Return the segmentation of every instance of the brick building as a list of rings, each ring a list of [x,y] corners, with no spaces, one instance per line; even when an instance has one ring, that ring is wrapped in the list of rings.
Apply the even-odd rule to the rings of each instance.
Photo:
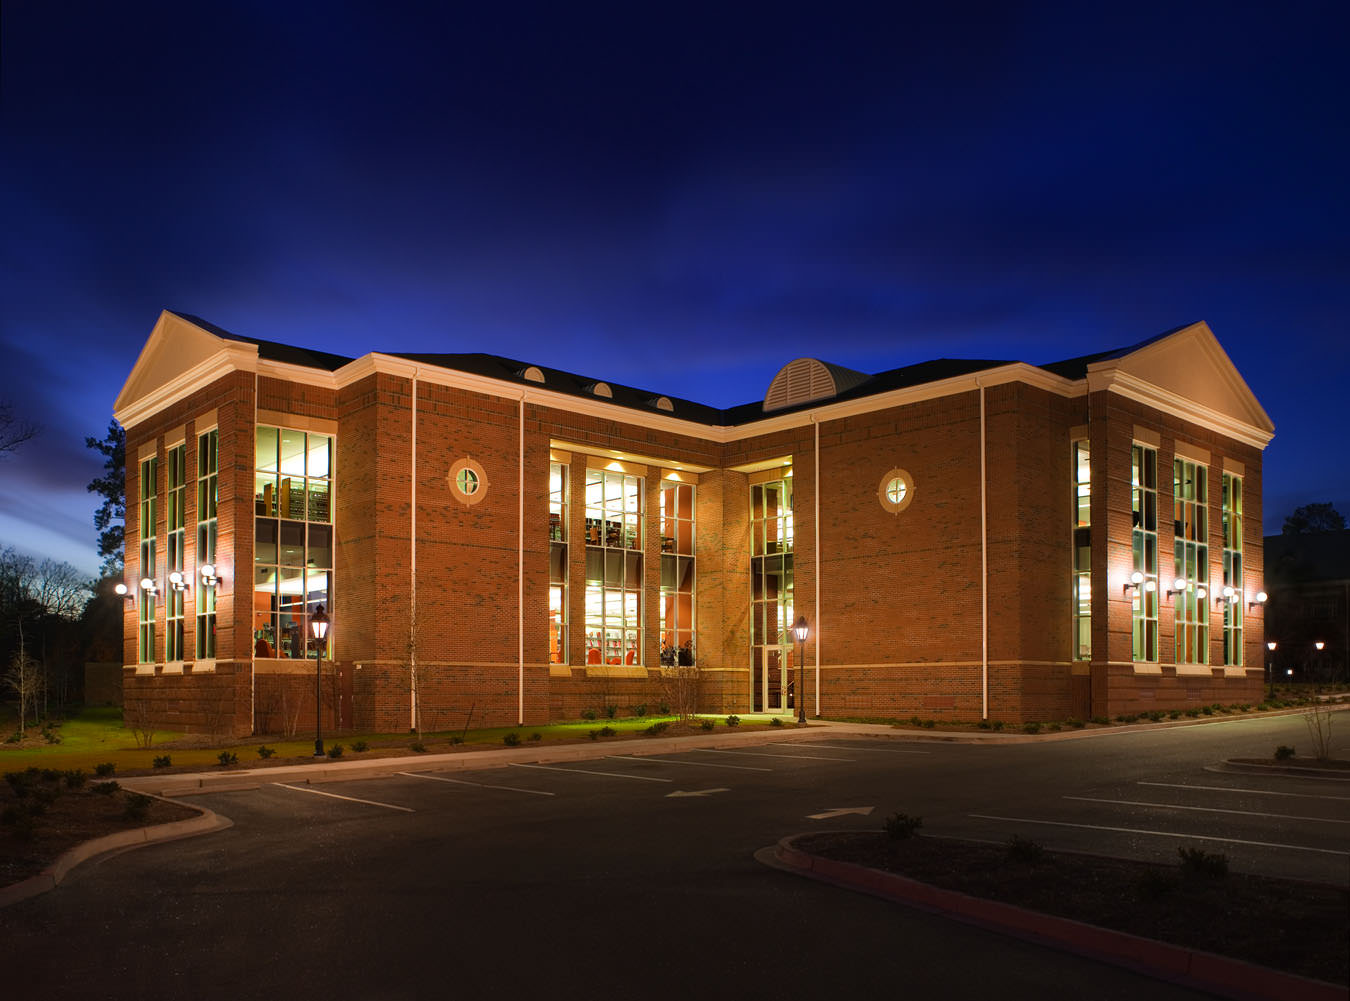
[[[286,732],[313,720],[319,645],[308,628],[320,605],[331,618],[320,696],[328,726],[394,730],[540,722],[610,703],[655,705],[690,696],[707,712],[792,711],[800,694],[810,714],[1046,720],[1260,699],[1263,660],[1261,460],[1274,428],[1205,323],[1180,328],[1132,347],[1043,366],[1004,361],[940,360],[870,375],[808,358],[788,363],[757,402],[726,410],[484,354],[370,354],[354,359],[233,335],[192,316],[163,312],[115,405],[127,435],[125,694],[128,715],[169,727],[240,734]],[[811,626],[800,666],[788,626],[801,615]]]

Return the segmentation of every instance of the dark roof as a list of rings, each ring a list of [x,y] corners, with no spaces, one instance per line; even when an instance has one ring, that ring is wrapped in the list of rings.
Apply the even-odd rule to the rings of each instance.
[[[413,362],[487,377],[528,387],[538,385],[571,396],[594,399],[593,387],[601,381],[609,386],[613,395],[609,402],[635,410],[666,414],[710,426],[738,426],[771,416],[797,412],[821,405],[866,397],[1014,364],[1010,360],[937,359],[876,373],[835,396],[801,403],[765,414],[762,399],[723,409],[668,395],[674,410],[665,411],[656,405],[663,394],[485,353],[415,353],[387,352],[393,356]],[[257,345],[261,358],[334,372],[354,359],[348,357],[234,334],[192,314],[173,311],[177,316],[225,339]],[[1185,328],[1186,324],[1124,348],[1036,366],[1057,375],[1076,380],[1084,377],[1090,363],[1122,357]],[[524,378],[528,367],[537,367],[546,378],[543,384]]]
[[[1132,345],[1094,354],[1056,362],[1042,364],[1037,367],[1069,379],[1078,380],[1085,377],[1089,365],[1098,362],[1120,358],[1139,350],[1146,346],[1187,328],[1194,324],[1184,324],[1161,333]]]

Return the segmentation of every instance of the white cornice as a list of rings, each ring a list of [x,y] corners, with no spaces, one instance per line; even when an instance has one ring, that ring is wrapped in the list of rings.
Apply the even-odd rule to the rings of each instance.
[[[222,340],[220,349],[217,353],[193,366],[169,381],[114,412],[114,417],[125,430],[142,422],[161,410],[208,386],[230,372],[259,370],[255,345]]]
[[[1117,369],[1103,369],[1089,372],[1087,382],[1089,390],[1095,392],[1104,389],[1262,450],[1267,447],[1274,436],[1271,432],[1223,414]]]

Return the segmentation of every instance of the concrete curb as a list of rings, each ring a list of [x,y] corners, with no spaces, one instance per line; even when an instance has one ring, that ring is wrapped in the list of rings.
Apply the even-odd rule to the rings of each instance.
[[[1210,770],[1238,773],[1276,775],[1285,775],[1329,781],[1350,782],[1350,771],[1340,771],[1293,765],[1289,766],[1274,764],[1258,764],[1228,759]]]
[[[798,833],[754,854],[761,863],[836,886],[859,891],[1032,942],[1135,970],[1155,978],[1241,1001],[1344,1001],[1345,987],[1287,973],[1193,949],[1177,946],[940,888],[899,875],[813,855],[794,846]]]
[[[205,808],[190,804],[189,808],[200,812],[198,817],[153,826],[122,831],[82,843],[64,853],[37,875],[0,889],[0,908],[54,889],[79,864],[95,857],[127,849],[215,832],[232,826],[232,821]]]

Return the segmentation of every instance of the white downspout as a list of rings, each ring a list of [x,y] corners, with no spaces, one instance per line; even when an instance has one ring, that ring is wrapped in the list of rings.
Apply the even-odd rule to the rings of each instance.
[[[250,733],[256,732],[256,643],[252,635],[252,624],[254,620],[254,613],[252,609],[252,594],[249,598],[250,604],[249,620],[250,624],[248,648],[250,655]],[[255,367],[253,394],[253,433],[255,445],[254,468],[258,466],[256,451],[258,407],[258,375]],[[234,564],[234,592],[232,604],[237,619],[237,609],[233,603],[238,600],[240,591],[238,586],[239,574],[237,562]],[[253,512],[250,524],[256,539],[256,505],[251,504],[249,509]],[[219,456],[217,452],[217,468],[220,469]],[[231,553],[232,560],[235,553]]]
[[[980,499],[981,549],[981,620],[982,642],[982,719],[988,720],[988,593],[987,534],[987,473],[985,388],[978,376],[976,380],[979,388],[980,416]]]
[[[410,681],[410,730],[418,731],[419,715],[417,674],[417,646],[416,641],[417,619],[417,435],[418,413],[418,374],[420,370],[415,367],[411,382],[412,396],[411,417],[411,495],[410,540],[410,608],[409,641]]]
[[[811,418],[814,429],[814,512],[813,519],[814,535],[815,589],[814,606],[816,622],[815,631],[815,692],[816,698],[815,717],[821,717],[821,638],[820,634],[821,604],[820,494],[821,490],[819,422],[814,412]]]
[[[525,477],[524,471],[525,451],[525,394],[521,393],[519,400],[518,514],[518,716],[518,725],[524,725],[524,611],[523,607],[524,589],[524,511],[525,499],[524,495]]]

